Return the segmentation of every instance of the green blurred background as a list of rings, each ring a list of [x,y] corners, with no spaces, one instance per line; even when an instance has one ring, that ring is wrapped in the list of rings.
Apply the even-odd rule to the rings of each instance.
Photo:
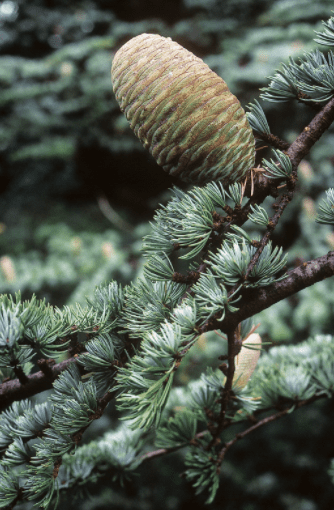
[[[64,0],[4,0],[0,5],[0,293],[15,293],[19,288],[26,299],[34,293],[56,306],[76,302],[85,303],[85,296],[91,296],[96,285],[116,279],[126,285],[142,273],[141,239],[147,232],[156,207],[167,200],[171,185],[186,187],[164,173],[133,135],[113,96],[110,75],[112,57],[119,47],[132,37],[144,32],[158,33],[172,38],[199,56],[222,77],[244,106],[255,99],[280,64],[319,47],[313,40],[315,30],[322,30],[321,21],[330,17],[334,2],[329,0],[200,0],[104,0],[68,2]],[[333,430],[334,404],[328,400],[301,410],[245,439],[230,452],[224,465],[220,489],[212,508],[231,510],[311,510],[334,509],[334,489],[327,472],[334,450]],[[333,185],[334,135],[332,127],[315,146],[300,168],[297,196],[286,212],[273,240],[288,252],[290,267],[334,249],[334,234],[329,227],[314,223],[317,207],[327,188]],[[204,498],[195,498],[191,489],[177,474],[182,471],[182,451],[140,467],[140,475],[124,488],[97,484],[89,488],[94,497],[76,503],[84,510],[115,508],[169,509],[204,508]],[[276,343],[301,341],[316,333],[333,333],[334,284],[332,278],[266,310],[254,318],[264,339]],[[289,141],[293,140],[315,114],[308,107],[292,102],[281,104],[263,103],[272,132]],[[206,365],[215,365],[218,352],[214,336],[207,336],[190,354],[178,376],[177,386],[186,384],[201,373]],[[87,442],[114,425],[111,409],[87,431]]]

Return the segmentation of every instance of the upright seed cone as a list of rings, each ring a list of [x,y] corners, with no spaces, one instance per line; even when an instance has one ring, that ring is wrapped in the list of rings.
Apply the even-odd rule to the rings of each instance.
[[[235,371],[233,379],[233,386],[241,389],[245,386],[253,373],[257,364],[260,354],[261,342],[261,338],[259,334],[253,333],[245,340],[241,349],[235,360]],[[254,349],[248,349],[246,346],[248,345]],[[254,346],[256,349],[255,351]]]
[[[167,173],[178,176],[185,181],[200,184],[204,184],[211,181],[221,181],[227,184],[241,180],[249,169],[254,166],[255,154],[254,137],[246,116],[238,100],[229,90],[225,82],[200,59],[169,38],[153,34],[141,34],[127,42],[114,56],[111,73],[114,93],[135,134]]]

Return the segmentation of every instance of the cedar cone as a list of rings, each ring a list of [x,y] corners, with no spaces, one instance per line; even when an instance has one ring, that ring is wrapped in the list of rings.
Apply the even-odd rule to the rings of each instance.
[[[254,165],[255,155],[255,140],[244,111],[238,100],[229,90],[224,80],[211,70],[202,60],[169,38],[154,34],[142,34],[131,39],[117,51],[113,60],[111,72],[114,93],[135,134],[166,172],[187,182],[202,184],[212,181],[222,181],[225,185],[241,180]]]

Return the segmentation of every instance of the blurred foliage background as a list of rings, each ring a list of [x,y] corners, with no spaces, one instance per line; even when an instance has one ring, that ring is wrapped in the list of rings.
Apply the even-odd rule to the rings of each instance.
[[[140,244],[156,207],[167,200],[171,185],[185,186],[161,170],[132,133],[114,98],[110,81],[110,68],[113,55],[124,42],[143,32],[158,33],[172,38],[199,56],[222,77],[244,106],[259,96],[259,91],[281,63],[318,47],[313,40],[315,30],[322,30],[321,20],[330,18],[333,2],[328,0],[171,0],[162,3],[151,0],[82,0],[70,4],[64,0],[3,0],[0,7],[0,293],[13,293],[20,289],[25,299],[34,293],[56,306],[76,302],[84,303],[96,285],[116,279],[125,285],[141,274]],[[329,510],[334,508],[334,491],[327,472],[334,450],[332,427],[334,416],[333,401],[327,401],[302,410],[249,436],[233,448],[225,461],[219,493],[212,508],[228,510]],[[334,249],[334,234],[329,227],[314,223],[317,207],[327,188],[333,185],[334,133],[332,127],[301,164],[297,198],[287,209],[273,241],[288,250],[290,267]],[[144,465],[139,470],[140,475],[124,488],[96,484],[89,489],[93,497],[78,503],[83,510],[114,508],[171,509],[204,508],[203,500],[195,497],[180,475],[182,453],[178,452]],[[266,310],[254,319],[264,340],[275,342],[298,342],[318,333],[333,333],[334,284],[332,278]],[[290,102],[280,105],[263,102],[272,132],[291,142],[315,114],[303,105]],[[215,366],[219,353],[219,338],[212,334],[200,340],[178,374],[177,385],[185,385],[199,374],[208,363]],[[113,408],[87,431],[87,441],[114,426]],[[62,501],[63,508],[70,508],[72,504]]]

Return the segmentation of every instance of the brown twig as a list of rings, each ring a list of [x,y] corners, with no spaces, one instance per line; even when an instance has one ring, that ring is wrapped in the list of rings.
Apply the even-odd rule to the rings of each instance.
[[[187,275],[184,275],[180,273],[176,272],[175,271],[172,277],[172,281],[178,283],[190,285],[195,284],[198,280],[201,274],[197,271],[189,271]]]
[[[233,379],[235,371],[235,356],[241,351],[242,341],[240,334],[240,328],[238,327],[233,330],[231,330],[227,333],[228,349],[228,356],[227,354],[228,366],[226,372],[226,380],[225,385],[222,391],[221,400],[221,406],[219,416],[217,421],[217,425],[214,429],[210,426],[210,431],[212,438],[208,446],[208,450],[220,442],[219,437],[224,427],[224,423],[227,409],[229,403],[232,395],[232,391]]]
[[[220,451],[218,457],[217,465],[221,464],[228,450],[239,440],[245,437],[259,428],[265,425],[283,417],[289,413],[294,406],[297,409],[301,407],[312,403],[328,396],[325,394],[318,394],[302,401],[298,401],[291,406],[287,408],[260,420],[256,423],[242,432],[237,434],[234,438],[224,445]],[[162,448],[145,453],[140,457],[141,463],[147,461],[172,453],[192,444],[196,444],[196,440],[200,439],[209,433],[209,429],[196,434],[192,440],[187,444],[183,444],[170,448]],[[270,409],[259,409],[258,412],[262,413],[270,411]],[[226,425],[230,426],[235,423],[230,422]],[[239,425],[242,422],[238,422]]]
[[[29,382],[29,380],[27,376],[20,365],[15,365],[13,368],[13,370],[19,381],[22,386],[23,384],[23,386]]]
[[[72,363],[77,361],[77,357],[73,357],[52,366],[46,375],[42,370],[33,374],[27,376],[27,383],[22,384],[19,379],[10,380],[2,383],[0,386],[0,411],[15,401],[20,401],[41,392],[52,388],[53,381]]]
[[[227,311],[224,320],[220,322],[213,318],[208,321],[198,329],[202,333],[216,329],[224,331],[234,328],[242,321],[256,314],[278,302],[314,284],[334,275],[334,250],[325,255],[304,263],[297,267],[287,273],[287,277],[266,287],[251,289],[244,289],[242,298],[238,303],[239,310],[232,312]]]
[[[275,135],[271,134],[263,133],[258,134],[259,138],[267,143],[273,147],[279,149],[283,151],[285,151],[290,147],[290,143],[286,142]]]
[[[207,430],[200,432],[195,435],[188,444],[183,444],[170,448],[162,448],[155,450],[147,452],[140,457],[140,459],[141,463],[155,458],[160,457],[166,454],[175,452],[175,451],[179,450],[184,447],[192,444],[196,444],[196,441],[201,438],[205,436],[208,432],[208,430]]]
[[[292,162],[293,170],[296,170],[302,160],[310,151],[313,146],[321,137],[330,126],[334,119],[334,96],[315,116],[291,145],[285,150],[285,154],[287,154]],[[257,180],[255,190],[259,192],[270,194],[269,190],[272,186],[272,179],[270,179],[266,176],[259,173],[257,176]]]
[[[45,358],[37,360],[37,364],[45,376],[53,381],[54,379],[52,368],[56,363],[54,359],[43,359]]]
[[[329,127],[334,120],[334,96],[312,120],[292,144],[286,152],[290,159],[294,168],[297,168],[302,159],[307,155],[312,147]]]
[[[42,370],[27,376],[28,381],[24,384],[20,383],[19,379],[14,379],[3,382],[0,386],[0,412],[15,401],[19,401],[27,398],[44,391],[52,388],[54,382],[64,370],[68,368],[71,363],[77,363],[79,370],[82,375],[86,373],[82,365],[78,363],[78,356],[77,354],[57,364],[53,364],[53,360],[39,360],[37,363]],[[124,333],[123,338],[125,347],[120,359],[114,361],[111,368],[114,370],[128,361],[128,355],[132,356],[134,345],[138,343],[141,339],[130,339]],[[80,354],[84,353],[83,344],[79,344],[80,350]]]
[[[301,401],[297,401],[289,407],[276,413],[266,417],[260,420],[256,423],[247,429],[242,432],[237,434],[234,438],[224,445],[220,451],[217,460],[217,464],[219,468],[227,452],[238,440],[242,439],[259,428],[281,418],[289,413],[293,407],[298,408],[311,403],[322,398],[326,397],[328,395],[321,393],[323,394],[314,395],[308,399]]]

